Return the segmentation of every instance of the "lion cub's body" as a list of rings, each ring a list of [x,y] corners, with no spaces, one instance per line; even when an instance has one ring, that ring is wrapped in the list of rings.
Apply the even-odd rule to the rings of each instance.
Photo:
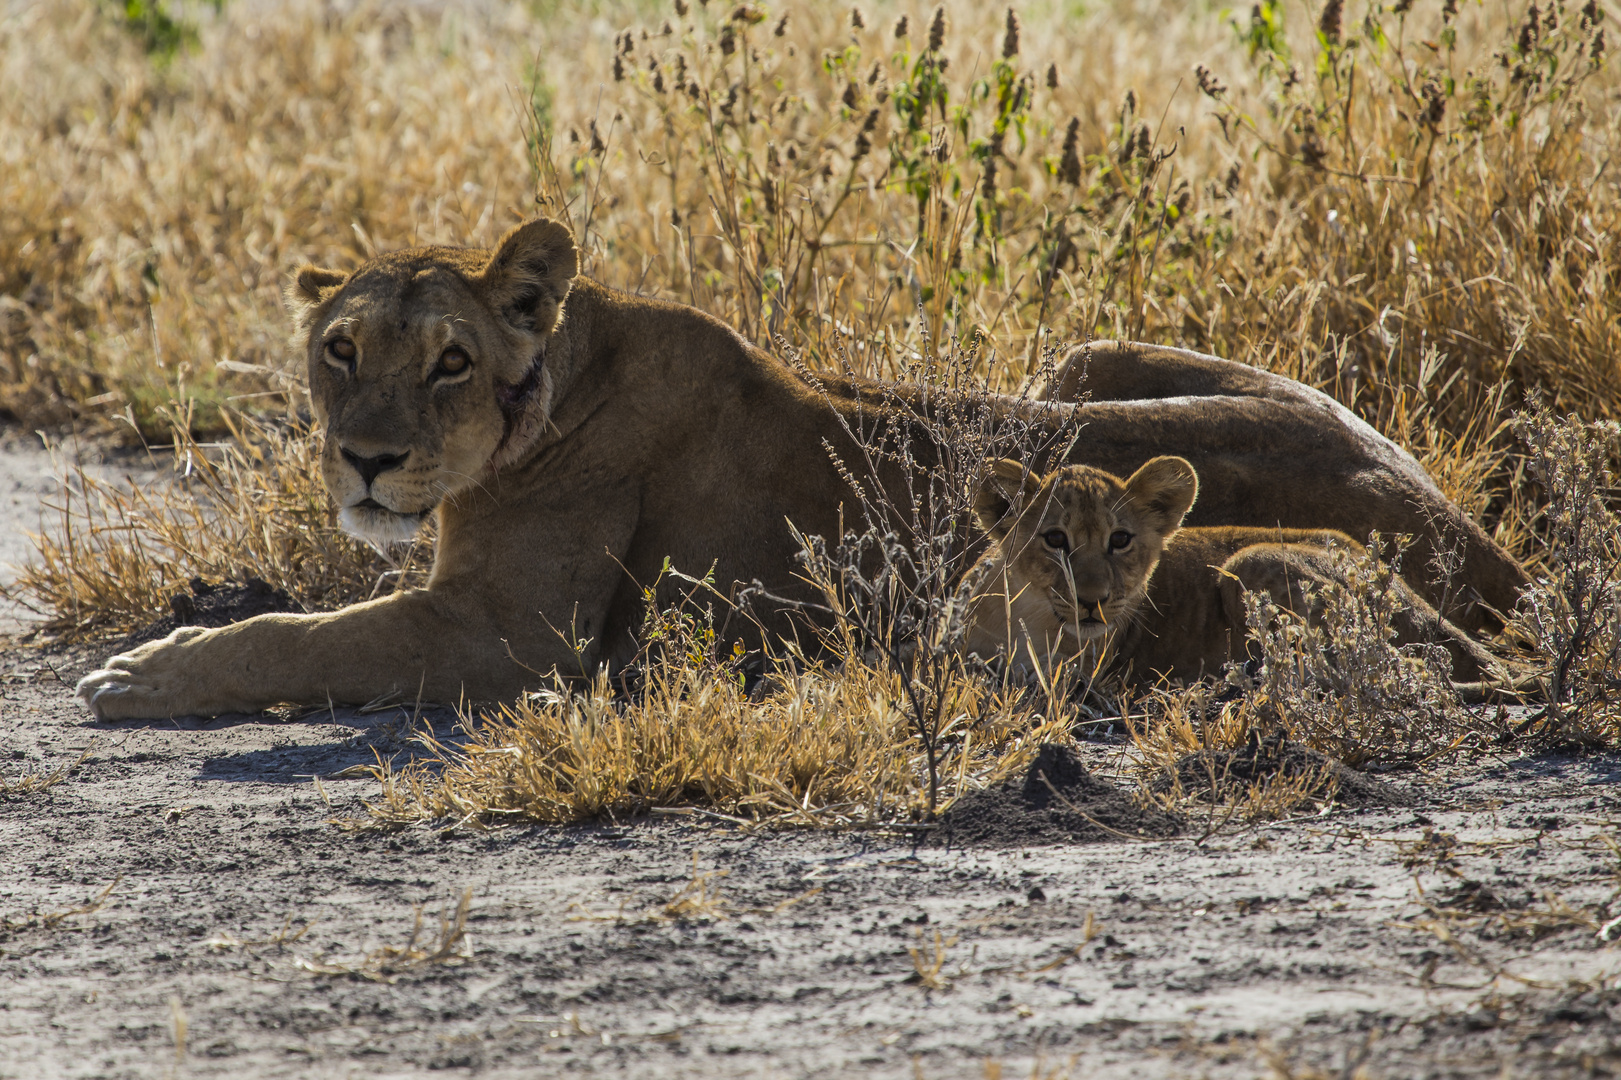
[[[976,502],[976,512],[994,544],[963,582],[966,617],[964,648],[986,657],[1005,652],[1018,667],[1051,669],[1057,661],[1080,659],[1087,668],[1118,675],[1129,682],[1199,679],[1248,654],[1242,594],[1262,590],[1284,609],[1311,615],[1310,587],[1340,579],[1332,549],[1360,553],[1358,543],[1341,530],[1243,527],[1181,528],[1181,521],[1199,489],[1192,467],[1181,458],[1154,458],[1128,480],[1085,466],[1069,466],[1042,478],[1029,475],[1016,462],[995,461]],[[1496,668],[1495,658],[1398,581],[1404,604],[1398,631],[1401,641],[1438,641],[1453,654],[1454,677],[1473,680]]]

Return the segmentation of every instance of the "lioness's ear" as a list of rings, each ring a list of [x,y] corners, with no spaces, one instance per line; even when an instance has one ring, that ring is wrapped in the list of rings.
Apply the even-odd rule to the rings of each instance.
[[[307,264],[297,270],[285,289],[285,299],[298,331],[303,332],[309,328],[310,318],[317,307],[335,293],[349,279],[345,272],[321,268]]]
[[[1005,537],[1018,513],[1041,487],[1041,479],[1020,462],[1009,459],[990,459],[987,463],[987,470],[974,493],[973,511],[977,524],[998,543]]]
[[[565,300],[578,269],[578,255],[567,226],[547,218],[538,218],[513,228],[503,237],[480,279],[489,302],[508,322],[521,329],[546,334],[555,329]]]
[[[1194,468],[1186,459],[1173,456],[1162,456],[1149,460],[1126,481],[1127,497],[1145,518],[1145,523],[1167,538],[1180,528],[1183,519],[1197,497],[1198,481]]]

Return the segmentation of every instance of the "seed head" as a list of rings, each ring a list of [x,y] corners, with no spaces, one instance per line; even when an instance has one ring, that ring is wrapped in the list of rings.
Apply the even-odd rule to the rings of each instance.
[[[859,7],[852,7],[849,12],[849,23],[852,30],[857,31],[865,29],[866,25],[866,19],[864,14]]]
[[[1018,54],[1020,43],[1020,22],[1014,8],[1010,7],[1006,10],[1005,29],[1001,56],[1005,59],[1010,59]]]
[[[1212,99],[1217,99],[1226,92],[1227,88],[1205,67],[1201,64],[1196,67],[1196,78],[1201,92]]]
[[[689,13],[690,7],[686,0],[674,0],[674,6],[678,17],[686,17]]]
[[[1057,174],[1059,179],[1071,185],[1079,185],[1081,178],[1081,164],[1078,151],[1078,144],[1080,125],[1079,119],[1072,117],[1067,127]]]
[[[719,36],[718,44],[722,53],[728,56],[735,52],[737,46],[736,39],[736,34],[732,23],[728,22],[722,29]]]
[[[996,160],[993,156],[986,159],[982,183],[982,193],[984,198],[989,201],[994,202],[997,194],[997,165]]]
[[[655,70],[652,84],[655,91],[662,94],[666,89],[665,81],[661,70]]]
[[[1453,17],[1457,15],[1457,0],[1444,0],[1442,8],[1443,21],[1449,23]]]
[[[789,15],[785,13],[774,26],[773,35],[777,37],[781,37],[785,35],[789,24]]]
[[[1432,128],[1438,126],[1443,118],[1446,106],[1446,99],[1442,86],[1434,78],[1425,82],[1422,89],[1422,96],[1426,104],[1422,120]]]
[[[615,82],[623,81],[624,77],[624,70],[623,55],[615,55],[612,66],[612,76]]]
[[[938,52],[943,45],[947,28],[947,20],[943,7],[937,7],[930,22],[927,49],[930,53]]]
[[[1412,6],[1413,0],[1397,0],[1392,9],[1395,14],[1404,16],[1409,12]]]
[[[851,110],[855,109],[859,99],[858,89],[854,81],[847,83],[846,87],[841,97],[843,104]]]
[[[1050,89],[1057,89],[1059,86],[1059,74],[1055,63],[1049,65],[1046,74],[1046,86]]]
[[[593,118],[589,125],[590,137],[590,149],[593,154],[600,156],[605,153],[606,147],[598,131],[596,122]]]
[[[1528,9],[1526,21],[1521,27],[1517,44],[1522,55],[1531,52],[1540,37],[1540,13],[1537,4],[1532,3]]]
[[[867,156],[871,149],[871,134],[876,128],[879,116],[879,110],[875,108],[868,112],[861,130],[858,135],[852,157],[852,161],[857,161]]]
[[[905,38],[909,35],[909,20],[908,16],[903,14],[896,21],[893,28],[893,37],[898,40]]]
[[[1326,0],[1319,22],[1319,30],[1326,42],[1332,45],[1337,45],[1341,39],[1341,27],[1343,16],[1343,0]]]

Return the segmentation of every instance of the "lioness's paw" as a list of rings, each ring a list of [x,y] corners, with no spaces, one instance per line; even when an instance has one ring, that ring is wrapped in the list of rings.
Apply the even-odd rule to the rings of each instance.
[[[165,638],[145,644],[130,652],[111,656],[103,667],[88,674],[77,683],[76,692],[98,720],[163,718],[191,711],[186,702],[196,700],[196,674],[190,671],[183,655],[185,643],[208,632],[205,628],[187,627],[175,631]]]

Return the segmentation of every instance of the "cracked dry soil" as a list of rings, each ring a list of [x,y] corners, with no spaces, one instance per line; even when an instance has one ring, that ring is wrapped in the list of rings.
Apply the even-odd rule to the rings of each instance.
[[[1197,818],[1177,838],[1128,841],[1111,837],[982,847],[871,833],[744,832],[683,818],[586,827],[350,835],[330,822],[359,816],[378,783],[350,768],[411,753],[407,714],[340,711],[293,719],[268,715],[142,724],[96,724],[71,696],[70,683],[106,650],[50,651],[13,643],[0,658],[0,1077],[388,1077],[392,1076],[951,1077],[1066,1075],[1080,1078],[1308,1076],[1358,1063],[1371,1078],[1612,1076],[1621,1071],[1621,954],[1594,931],[1615,914],[1618,758],[1510,757],[1383,777],[1412,805],[1354,810],[1205,838]],[[420,906],[427,952],[466,889],[472,889],[465,934],[443,962],[378,973],[379,949],[406,947]],[[654,918],[697,874],[721,897],[698,919]],[[19,790],[22,780],[79,761],[65,778],[43,790]],[[1109,747],[1084,752],[1094,783],[1108,779]],[[438,710],[417,721],[452,737],[455,715]]]

